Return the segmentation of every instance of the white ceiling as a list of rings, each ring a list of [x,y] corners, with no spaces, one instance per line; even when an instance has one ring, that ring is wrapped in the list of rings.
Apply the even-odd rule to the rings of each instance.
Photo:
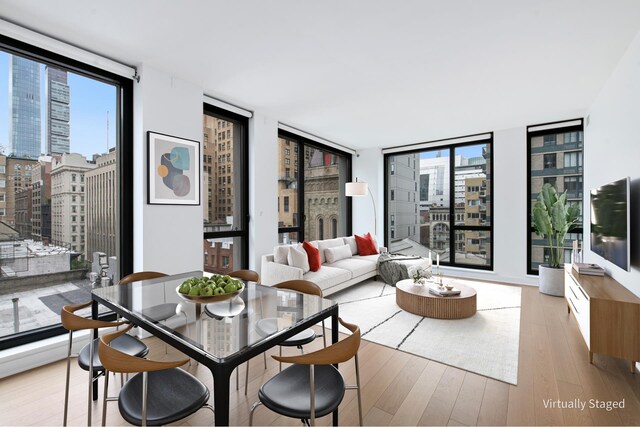
[[[495,0],[400,0],[326,0],[322,1],[280,0],[209,1],[203,0],[112,0],[99,2],[83,0],[0,0],[0,16],[10,21],[131,65],[147,64],[202,86],[205,93],[244,107],[261,112],[280,121],[353,148],[385,147],[577,117],[584,114],[640,28],[640,0],[543,0],[531,1]]]

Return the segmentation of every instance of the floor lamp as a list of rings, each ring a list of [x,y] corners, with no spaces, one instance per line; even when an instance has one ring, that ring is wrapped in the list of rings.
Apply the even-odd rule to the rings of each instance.
[[[345,186],[345,195],[349,197],[366,196],[368,193],[371,197],[373,207],[374,219],[374,233],[377,237],[377,218],[375,202],[372,194],[370,190],[367,182],[360,181],[356,178],[356,182],[347,182]]]

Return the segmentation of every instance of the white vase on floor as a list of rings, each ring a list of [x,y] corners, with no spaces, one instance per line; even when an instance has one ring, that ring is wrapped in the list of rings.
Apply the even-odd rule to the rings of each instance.
[[[551,268],[544,265],[539,265],[539,291],[544,294],[563,297],[564,295],[564,267],[556,268]]]

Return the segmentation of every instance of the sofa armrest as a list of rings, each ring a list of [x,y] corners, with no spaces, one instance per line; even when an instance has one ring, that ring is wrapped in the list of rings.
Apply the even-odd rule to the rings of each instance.
[[[268,285],[274,285],[281,282],[289,280],[298,280],[303,279],[303,273],[302,269],[287,265],[276,263],[273,260],[273,254],[262,256],[261,271],[261,284]]]

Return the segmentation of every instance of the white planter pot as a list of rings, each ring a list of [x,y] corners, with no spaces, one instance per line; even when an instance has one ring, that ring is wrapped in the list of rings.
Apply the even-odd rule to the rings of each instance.
[[[554,296],[564,296],[564,268],[552,268],[541,265],[539,267],[539,291],[542,293]]]

